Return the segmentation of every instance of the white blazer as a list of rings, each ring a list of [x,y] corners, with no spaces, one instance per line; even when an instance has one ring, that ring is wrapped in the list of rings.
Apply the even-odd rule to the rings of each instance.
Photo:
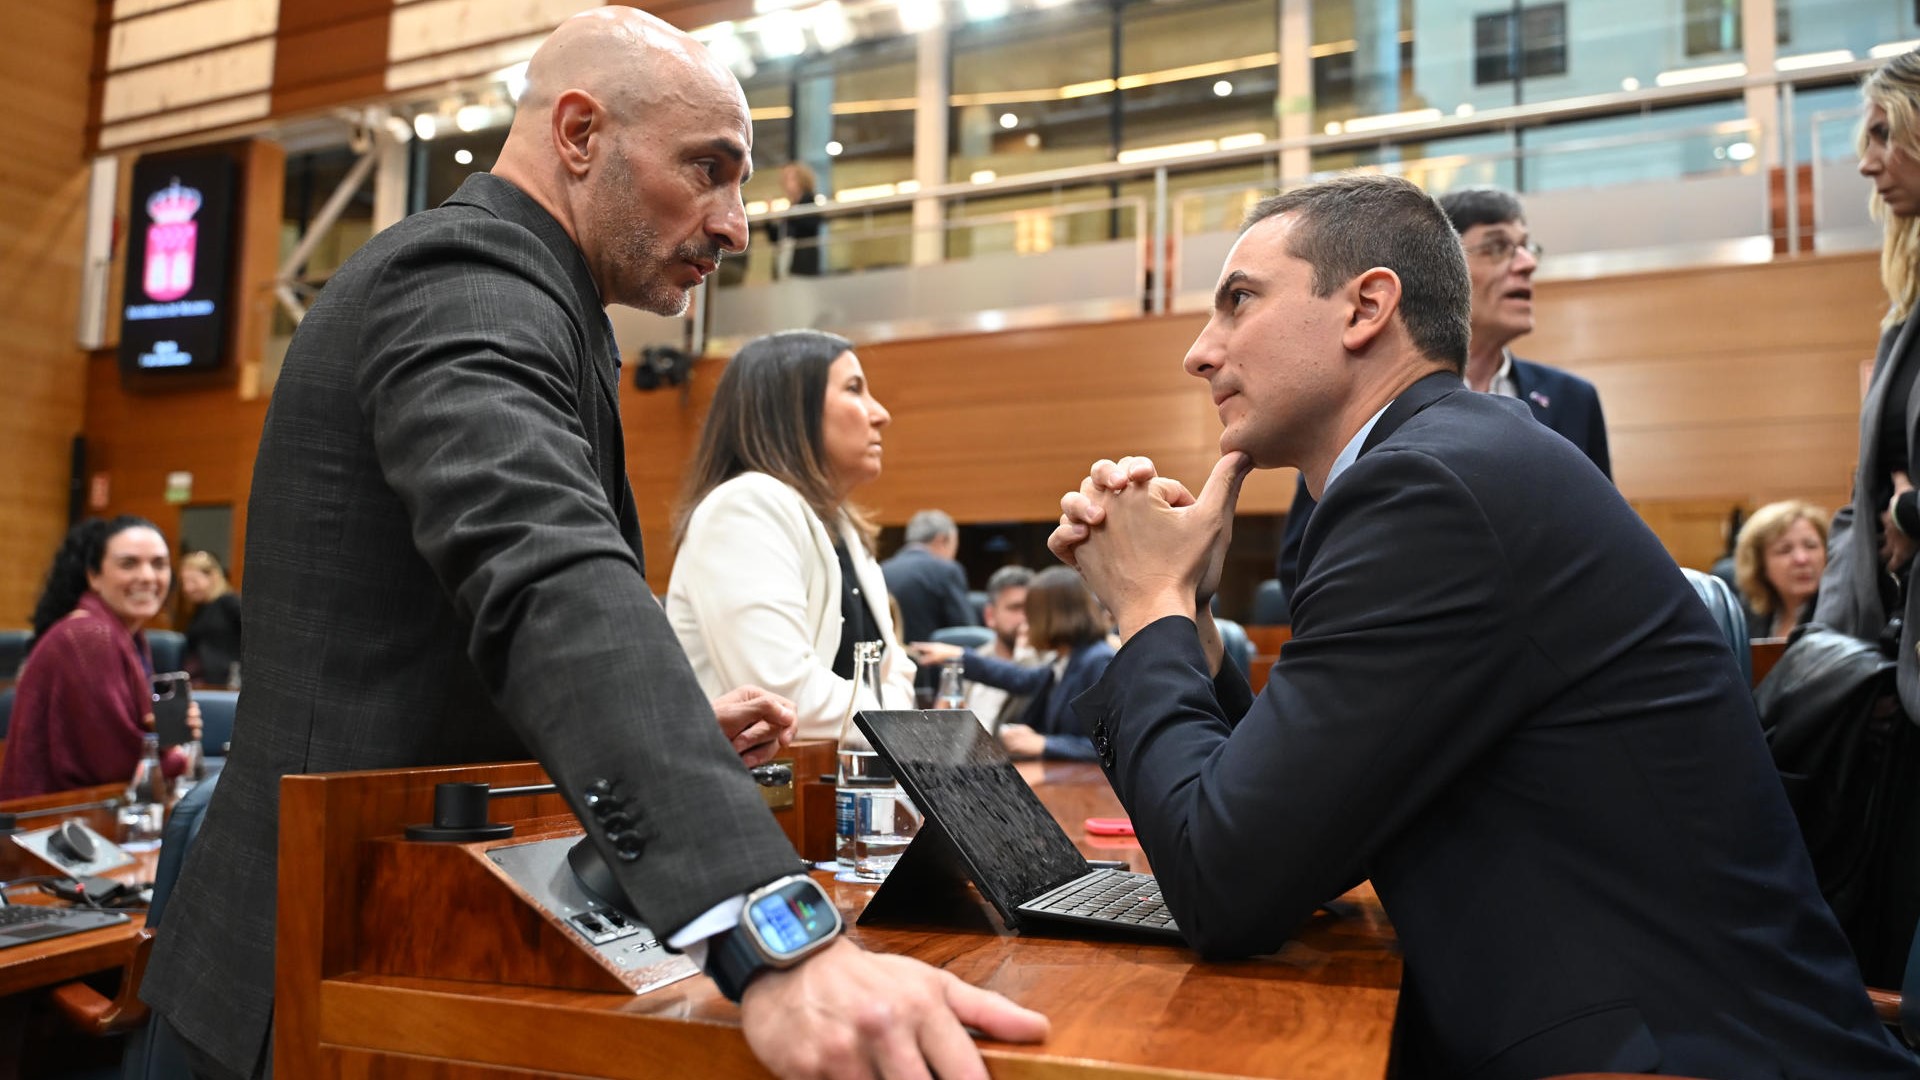
[[[799,493],[781,480],[763,473],[744,473],[716,487],[693,511],[671,575],[665,610],[704,691],[713,697],[745,685],[756,685],[793,700],[797,711],[797,738],[836,738],[855,687],[830,669],[842,636],[841,573],[829,534]],[[837,522],[873,618],[886,644],[881,675],[884,708],[913,708],[914,665],[898,642],[881,569],[848,521]],[[876,704],[862,699],[861,709]]]

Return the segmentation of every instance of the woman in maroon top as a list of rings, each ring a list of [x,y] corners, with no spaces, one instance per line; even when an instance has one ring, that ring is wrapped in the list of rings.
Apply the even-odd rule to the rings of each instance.
[[[0,766],[0,800],[130,780],[137,764],[143,734],[152,728],[152,658],[142,627],[159,612],[171,586],[169,546],[151,522],[123,515],[110,521],[90,520],[73,527],[58,552],[33,616],[35,637],[17,683],[4,761]],[[168,775],[178,774],[186,759],[176,749],[164,763]],[[190,711],[190,726],[198,726],[197,706]]]

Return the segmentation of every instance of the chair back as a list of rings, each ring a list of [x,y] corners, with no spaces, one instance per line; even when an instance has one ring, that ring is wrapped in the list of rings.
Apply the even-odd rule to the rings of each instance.
[[[1682,572],[1718,625],[1740,669],[1744,684],[1752,685],[1752,663],[1745,609],[1731,588],[1718,577],[1692,568],[1682,568]]]
[[[968,649],[979,649],[989,647],[995,639],[994,631],[982,626],[956,626],[936,629],[931,633],[931,639],[938,643],[958,645]]]
[[[1238,668],[1242,675],[1250,677],[1250,672],[1254,651],[1252,643],[1243,627],[1237,622],[1227,619],[1216,618],[1215,623],[1221,635],[1225,656]]]
[[[988,593],[982,590],[968,590],[967,595],[968,607],[976,623],[982,623],[984,619],[984,611],[990,600]]]
[[[33,633],[27,629],[0,630],[0,679],[12,679],[17,677],[19,669],[24,661]]]
[[[206,755],[225,756],[231,741],[239,691],[227,690],[195,690],[192,699],[200,704],[202,719],[202,745]]]
[[[1262,580],[1256,588],[1250,622],[1255,626],[1285,625],[1290,623],[1290,609],[1288,597],[1277,577]]]
[[[10,725],[10,715],[15,699],[15,690],[12,686],[0,691],[0,741],[7,737]]]
[[[177,631],[165,630],[148,630],[146,634],[156,674],[182,671],[185,659],[185,635]]]

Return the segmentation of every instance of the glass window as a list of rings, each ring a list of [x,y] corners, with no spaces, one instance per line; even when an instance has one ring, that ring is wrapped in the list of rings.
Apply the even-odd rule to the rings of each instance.
[[[1480,85],[1511,80],[1517,76],[1534,77],[1565,74],[1567,64],[1566,7],[1563,2],[1475,16],[1475,84]]]
[[[1121,153],[1135,153],[1225,139],[1237,145],[1274,138],[1278,135],[1277,102],[1278,89],[1277,4],[1272,0],[1196,0],[1184,3],[1159,0],[1135,0],[1122,8],[1120,32]]]
[[[1030,13],[955,27],[950,35],[951,63],[948,176],[952,183],[1112,161],[1115,149],[1116,99],[1113,48],[1114,18],[1110,9],[1078,8]]]

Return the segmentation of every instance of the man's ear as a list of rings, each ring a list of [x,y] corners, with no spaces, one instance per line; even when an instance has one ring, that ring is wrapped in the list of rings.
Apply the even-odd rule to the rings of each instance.
[[[559,95],[552,110],[552,136],[557,157],[567,171],[577,177],[584,176],[591,165],[594,139],[605,137],[606,110],[590,93],[579,89],[569,89]]]
[[[1363,272],[1346,285],[1347,298],[1350,305],[1348,319],[1342,335],[1342,346],[1350,353],[1364,352],[1387,327],[1398,309],[1401,297],[1401,283],[1395,271],[1382,267],[1376,267]]]

